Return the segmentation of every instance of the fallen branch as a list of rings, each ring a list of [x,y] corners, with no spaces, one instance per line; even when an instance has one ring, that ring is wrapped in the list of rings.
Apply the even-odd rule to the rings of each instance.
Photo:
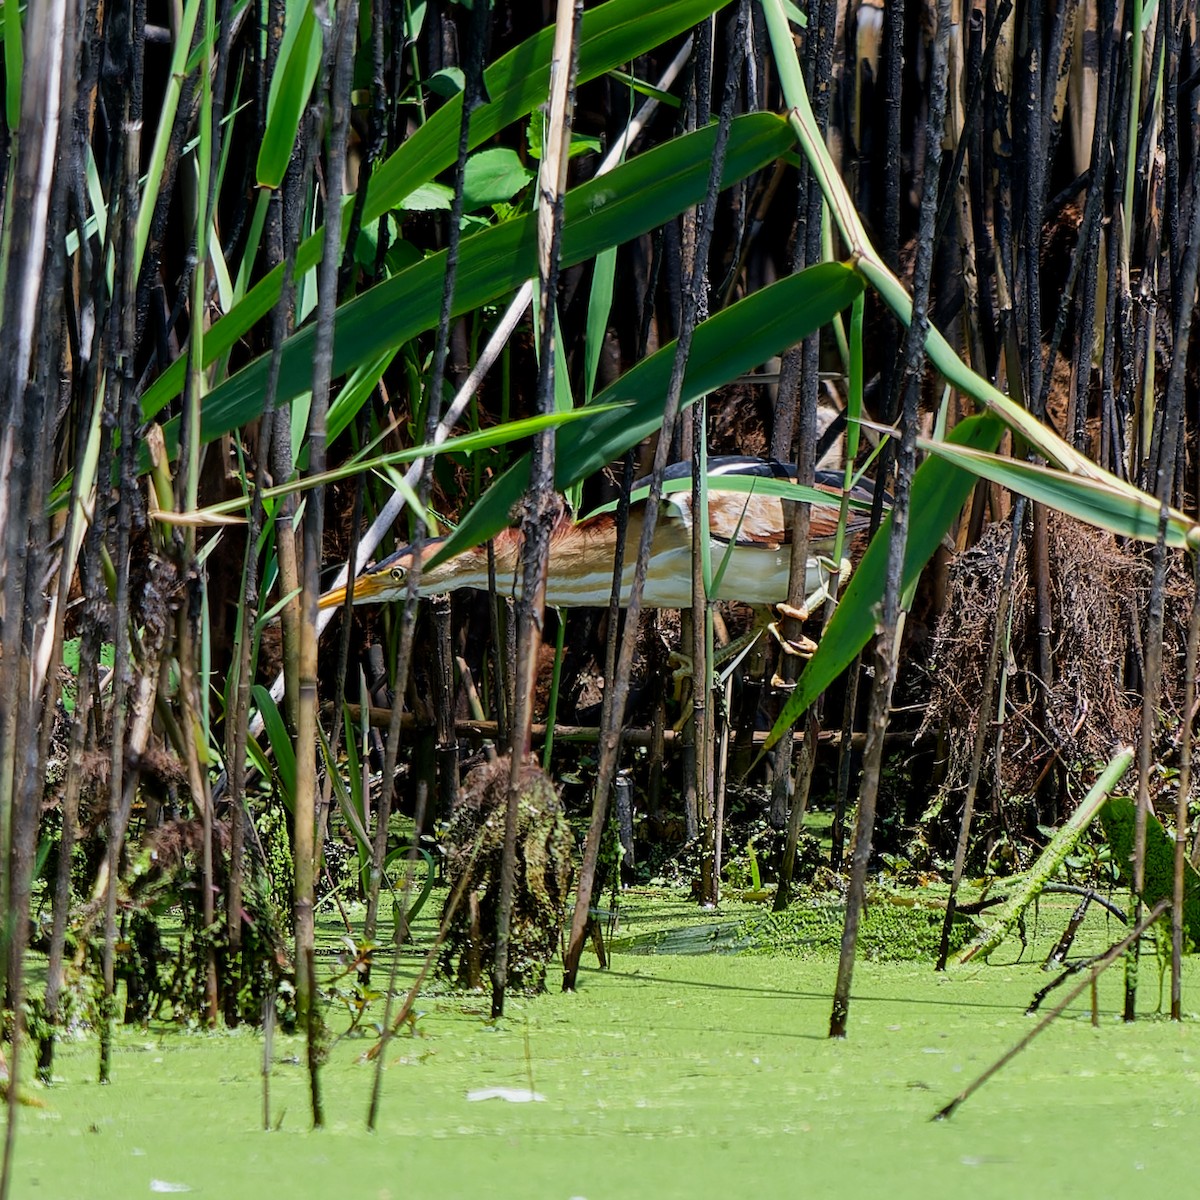
[[[931,1119],[936,1120],[948,1119],[960,1104],[964,1101],[1020,1052],[1076,999],[1085,989],[1094,984],[1102,972],[1121,956],[1128,947],[1145,933],[1170,905],[1169,899],[1159,902],[1133,930],[1113,946],[1100,958],[1084,980],[1076,987],[1023,1038],[946,1105],[935,1113]]]
[[[1054,836],[1028,874],[1024,883],[1004,907],[993,923],[959,956],[958,965],[965,964],[979,954],[986,958],[1004,939],[1028,906],[1034,901],[1061,866],[1128,768],[1133,756],[1132,748],[1124,747],[1115,755],[1074,813]]]

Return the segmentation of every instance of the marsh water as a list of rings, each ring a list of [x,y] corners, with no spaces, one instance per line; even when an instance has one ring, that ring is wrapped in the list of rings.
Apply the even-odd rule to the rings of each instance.
[[[333,1040],[322,1077],[328,1126],[311,1131],[301,1040],[276,1035],[270,1079],[271,1132],[262,1127],[262,1037],[256,1030],[204,1034],[164,1024],[122,1030],[108,1087],[96,1083],[97,1043],[86,1031],[59,1048],[54,1086],[28,1090],[42,1106],[21,1109],[14,1195],[85,1200],[190,1192],[224,1198],[576,1197],[859,1196],[1088,1196],[1163,1194],[1190,1178],[1200,1089],[1200,1027],[1194,1012],[1178,1025],[1159,1016],[1159,968],[1152,954],[1142,958],[1140,1000],[1146,1019],[1123,1024],[1120,965],[1100,981],[1098,1028],[1086,995],[945,1122],[930,1116],[1032,1027],[1025,1006],[1049,978],[1039,967],[1075,905],[1068,897],[1045,898],[1024,948],[1005,944],[989,963],[935,974],[929,961],[859,961],[847,1041],[829,1041],[826,1034],[836,959],[820,944],[748,953],[627,953],[618,948],[606,972],[587,959],[577,994],[548,993],[535,998],[512,997],[501,1022],[489,1021],[487,1000],[433,986],[421,997],[414,1029],[388,1044],[381,1124],[373,1136],[363,1130],[371,1078],[366,1036],[337,1037],[351,1023],[345,1010],[326,1011]],[[620,936],[644,943],[649,935],[714,921],[683,897],[658,892],[623,899]],[[1087,922],[1076,952],[1098,949],[1120,936],[1120,927],[1096,915]],[[753,918],[762,909],[732,902],[718,914],[723,922]],[[1200,981],[1191,958],[1186,962],[1185,1007]],[[418,949],[433,936],[429,918],[416,929]],[[325,925],[326,945],[335,946],[335,926]]]

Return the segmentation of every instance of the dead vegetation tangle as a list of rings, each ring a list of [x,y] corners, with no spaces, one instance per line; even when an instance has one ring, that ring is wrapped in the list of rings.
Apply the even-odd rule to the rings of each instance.
[[[994,781],[1005,796],[1028,796],[1035,793],[1055,760],[1072,774],[1108,759],[1117,743],[1135,743],[1140,723],[1141,616],[1146,610],[1151,582],[1149,553],[1119,543],[1115,536],[1085,527],[1070,518],[1051,513],[1049,543],[1054,677],[1044,682],[1035,674],[1037,631],[1034,595],[1024,544],[1019,550],[1014,578],[1011,647],[1000,665],[1009,664],[1004,690],[1003,735],[999,763],[995,758],[995,735],[989,737],[982,779]],[[937,626],[931,667],[931,696],[923,731],[940,730],[946,755],[945,785],[952,789],[966,785],[978,720],[988,718],[979,709],[1012,527],[1006,522],[993,526],[975,546],[959,555],[950,572],[947,602]],[[1182,696],[1187,619],[1192,587],[1181,563],[1168,560],[1163,687],[1163,731],[1178,727],[1178,705]],[[1157,747],[1169,761],[1174,746]]]

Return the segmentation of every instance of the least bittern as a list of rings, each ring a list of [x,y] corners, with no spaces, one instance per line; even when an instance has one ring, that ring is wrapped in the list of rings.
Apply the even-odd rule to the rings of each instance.
[[[791,525],[779,496],[712,489],[707,496],[713,567],[725,563],[714,599],[737,601],[759,607],[785,605],[788,593]],[[545,603],[557,607],[606,607],[611,595],[617,533],[615,517],[608,512],[576,522],[563,518],[552,534]],[[690,489],[665,494],[657,522],[642,600],[645,607],[682,609],[692,606],[692,510]],[[818,470],[815,487],[829,495],[829,504],[812,504],[805,607],[800,610],[781,608],[785,615],[804,619],[808,609],[824,599],[835,565],[845,579],[850,560],[832,561],[841,498],[842,474]],[[463,588],[488,590],[487,546],[478,546],[421,571],[418,590],[422,596]],[[355,604],[379,603],[404,599],[414,551],[406,546],[356,578],[354,589]],[[709,458],[709,476],[744,476],[795,482],[795,468],[775,461],[735,456]],[[519,531],[511,527],[493,539],[497,585],[507,594],[518,594],[521,582]],[[623,572],[621,605],[628,603],[642,522],[642,505],[634,504],[630,511]],[[870,516],[860,507],[850,507],[844,552],[849,553],[863,538]],[[322,595],[319,606],[329,609],[345,602],[344,586]],[[666,469],[665,480],[689,479],[690,464],[680,463]],[[855,488],[851,498],[869,503],[874,493],[867,482]],[[423,546],[422,559],[428,564],[443,540],[432,539]]]

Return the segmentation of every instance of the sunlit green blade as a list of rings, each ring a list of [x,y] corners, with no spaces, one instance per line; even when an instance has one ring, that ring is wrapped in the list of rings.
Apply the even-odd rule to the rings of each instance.
[[[901,322],[908,326],[913,317],[913,304],[907,290],[876,253],[843,180],[839,176],[824,139],[816,123],[798,61],[794,40],[787,24],[784,0],[764,0],[763,9],[793,128],[859,270]],[[934,326],[928,328],[924,350],[947,381],[995,414],[1040,455],[1075,476],[1096,480],[1118,493],[1135,498],[1144,495],[1135,486],[1103,469],[988,381],[972,370]]]
[[[264,488],[261,493],[263,501],[271,501],[284,495],[302,492],[360,475],[369,471],[386,469],[432,455],[451,453],[469,454],[530,437],[546,429],[597,420],[606,414],[627,411],[629,404],[617,402],[539,415],[471,432],[436,444],[428,443],[376,456],[356,458],[328,471],[297,478],[287,483]],[[182,517],[182,523],[191,523],[194,518],[214,519],[250,506],[250,495],[240,495],[192,513],[178,514],[168,510],[156,510],[155,517],[167,521]]]
[[[253,687],[253,701],[262,718],[275,762],[275,773],[280,786],[280,795],[288,809],[292,812],[296,788],[296,761],[294,747],[282,715],[269,690],[259,684]]]
[[[616,248],[612,247],[598,255],[594,265],[585,333],[584,401],[590,401],[594,393],[595,381],[605,341],[612,304],[616,267]]]
[[[1094,526],[1134,539],[1151,542],[1157,540],[1161,508],[1159,502],[1149,495],[1114,488],[1106,481],[1066,474],[1037,464],[942,442],[921,440],[922,448],[970,472]],[[1182,513],[1172,509],[1167,511],[1166,540],[1168,545],[1179,547],[1200,544],[1200,527]]]
[[[885,520],[854,573],[833,616],[822,635],[818,651],[808,663],[768,737],[765,749],[770,747],[854,660],[876,631],[878,609],[883,597],[891,518]],[[975,484],[974,476],[939,458],[930,458],[914,474],[911,496],[912,519],[904,561],[903,584],[906,591],[911,587],[949,529]],[[1003,423],[989,412],[965,419],[949,434],[952,443],[994,451],[1004,431]]]
[[[322,51],[322,37],[311,0],[305,0],[299,5],[290,5],[284,34],[269,89],[266,124],[257,161],[257,182],[261,187],[276,188],[280,186],[293,153],[304,110],[320,67]]]
[[[707,185],[716,134],[715,125],[664,145],[567,194],[562,241],[562,265],[569,266],[660,225],[701,200]],[[336,377],[437,325],[446,259],[444,251],[426,259],[341,306],[336,317],[333,372]],[[454,314],[469,312],[516,289],[536,272],[536,218],[532,216],[484,230],[462,241],[454,298]],[[201,440],[207,442],[256,417],[262,410],[270,356],[262,356],[207,395],[204,408]],[[774,115],[762,113],[736,118],[731,127],[723,180],[727,185],[774,160],[791,142],[786,124]],[[285,343],[280,366],[277,402],[282,404],[304,391],[311,382],[315,330],[308,325]],[[170,451],[176,443],[175,423],[163,426]]]
[[[578,77],[580,84],[634,58],[700,22],[721,5],[715,0],[672,0],[647,7],[642,0],[613,0],[584,14],[580,31]],[[450,167],[455,162],[461,119],[461,95],[451,98],[394,153],[374,170],[364,207],[363,221],[366,225],[400,204],[403,198]],[[554,31],[552,26],[519,45],[483,72],[487,101],[472,114],[468,148],[478,147],[503,128],[527,115],[546,98]],[[279,297],[284,272],[281,265],[259,282],[235,309],[205,332],[205,367],[229,351],[256,324],[268,314]],[[187,355],[182,355],[143,393],[143,418],[150,419],[182,390]],[[320,229],[303,242],[296,253],[295,278],[300,279],[320,261],[324,235]],[[342,219],[349,220],[350,201],[348,197]]]
[[[821,327],[859,295],[863,283],[845,264],[825,263],[784,279],[720,312],[697,327],[680,400],[684,406],[769,359]],[[675,352],[673,341],[596,396],[597,403],[629,400],[629,409],[601,417],[585,427],[570,427],[559,432],[556,451],[556,486],[562,490],[602,468],[660,427]],[[436,562],[490,538],[508,524],[508,515],[529,484],[529,459],[526,455],[498,478],[439,551]]]
[[[20,103],[23,72],[23,39],[20,15],[20,7],[16,2],[5,3],[3,12],[4,56],[6,82],[5,97],[7,126],[10,131],[17,131],[20,127]]]
[[[798,503],[831,505],[840,503],[841,494],[780,479],[754,476],[709,473],[707,483],[710,492],[726,492],[770,496]],[[665,480],[662,489],[664,496],[691,490],[691,478]],[[649,493],[649,484],[644,484],[632,490],[630,497],[631,504],[644,501]],[[849,497],[849,507],[868,513],[873,505],[870,501]],[[614,500],[593,510],[587,515],[592,516],[615,511],[619,502]]]

